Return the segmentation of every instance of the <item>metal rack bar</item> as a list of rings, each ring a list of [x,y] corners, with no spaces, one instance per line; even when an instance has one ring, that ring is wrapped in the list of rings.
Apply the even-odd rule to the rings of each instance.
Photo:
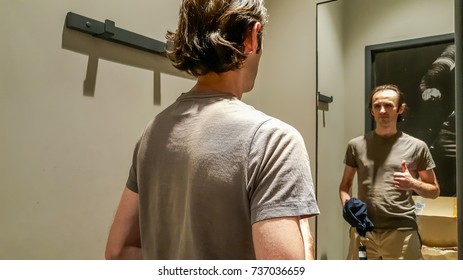
[[[166,55],[166,44],[157,40],[116,27],[114,21],[106,19],[104,23],[93,19],[70,12],[68,12],[66,16],[66,27],[75,30],[89,34],[96,37],[127,46],[159,55],[164,56]]]

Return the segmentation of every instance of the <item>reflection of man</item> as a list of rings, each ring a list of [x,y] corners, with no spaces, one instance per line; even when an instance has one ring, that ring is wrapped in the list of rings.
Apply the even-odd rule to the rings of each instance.
[[[456,145],[454,101],[455,83],[455,44],[450,44],[432,64],[430,68],[422,78],[420,85],[425,111],[431,112],[432,117],[428,122],[428,129],[430,133],[431,144],[431,152],[433,156],[439,164],[436,168],[436,173],[440,181],[441,191],[441,195],[448,196],[452,196],[456,195]]]
[[[414,203],[412,197],[413,192],[425,198],[436,198],[439,194],[439,187],[433,170],[435,164],[427,146],[423,141],[397,130],[397,122],[401,120],[405,108],[404,95],[396,85],[383,85],[375,88],[372,92],[369,105],[370,111],[374,118],[376,125],[375,130],[349,141],[345,157],[345,167],[343,177],[339,189],[340,198],[343,207],[351,197],[351,189],[353,180],[356,173],[358,178],[358,198],[367,204],[367,215],[374,225],[375,230],[366,233],[366,238],[360,237],[354,227],[350,229],[350,243],[348,259],[358,259],[360,242],[366,247],[367,259],[422,259],[421,248],[421,242],[418,234]]]

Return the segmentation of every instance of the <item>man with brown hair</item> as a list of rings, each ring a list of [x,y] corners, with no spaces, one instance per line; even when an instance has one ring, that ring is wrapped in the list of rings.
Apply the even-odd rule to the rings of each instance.
[[[267,20],[267,13],[263,0],[182,0],[177,31],[168,33],[167,38],[174,44],[168,54],[175,67],[197,77],[197,82],[191,90],[183,94],[170,106],[158,115],[148,124],[135,148],[131,170],[109,235],[106,252],[106,258],[183,259],[303,259],[305,255],[300,219],[319,214],[314,194],[308,155],[302,137],[294,128],[247,105],[240,100],[243,94],[253,88],[262,51],[262,32]]]

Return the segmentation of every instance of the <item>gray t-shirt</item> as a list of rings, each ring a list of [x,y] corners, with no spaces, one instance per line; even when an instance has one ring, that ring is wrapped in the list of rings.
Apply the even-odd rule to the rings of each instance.
[[[313,189],[309,160],[302,137],[294,128],[247,105],[231,95],[215,93],[201,94],[183,93],[177,100],[148,124],[135,148],[132,168],[127,183],[128,188],[139,193],[140,205],[140,221],[143,257],[147,259],[255,259],[251,231],[252,224],[265,219],[288,216],[311,216],[319,213]]]
[[[393,172],[401,172],[401,164],[402,160],[406,161],[407,167],[413,177],[418,179],[418,171],[433,169],[435,165],[429,150],[424,142],[405,133],[399,131],[395,136],[389,137],[380,137],[373,131],[363,136],[352,139],[348,144],[346,153],[344,163],[349,166],[357,169],[358,187],[358,198],[367,204],[367,213],[369,218],[377,229],[391,229],[408,230],[417,228],[414,204],[411,191],[402,191],[398,190],[394,187],[393,176]]]

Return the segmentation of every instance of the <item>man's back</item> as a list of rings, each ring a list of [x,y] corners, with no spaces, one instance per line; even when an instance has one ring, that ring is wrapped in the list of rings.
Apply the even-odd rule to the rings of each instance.
[[[167,52],[175,68],[197,77],[196,83],[191,90],[158,116],[146,129],[135,150],[132,168],[110,231],[105,254],[107,258],[184,259],[302,259],[306,255],[299,219],[319,214],[318,207],[315,200],[308,157],[301,135],[292,127],[261,113],[239,101],[243,94],[253,89],[262,52],[263,28],[267,21],[267,12],[263,0],[181,0],[177,32],[168,32],[165,38],[173,43]],[[305,240],[311,244],[309,233]]]
[[[140,194],[140,212],[143,255],[145,259],[255,259],[250,225],[257,221],[281,215],[282,209],[290,216],[304,215],[314,199],[308,191],[312,184],[310,174],[302,172],[309,164],[305,151],[301,150],[300,135],[291,127],[256,110],[229,94],[215,93],[200,94],[191,92],[182,95],[176,102],[159,115],[148,125],[134,154],[134,167],[126,186]],[[310,209],[313,214],[318,209]],[[284,148],[286,155],[281,154]],[[280,204],[284,199],[286,204]]]

